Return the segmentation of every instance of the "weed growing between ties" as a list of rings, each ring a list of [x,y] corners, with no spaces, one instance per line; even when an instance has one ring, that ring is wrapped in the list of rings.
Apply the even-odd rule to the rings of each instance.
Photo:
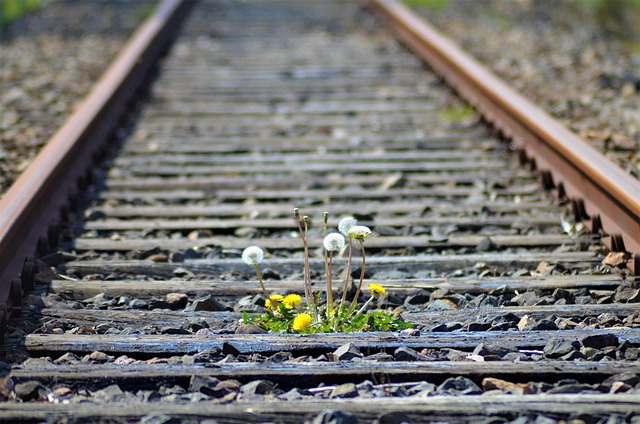
[[[338,227],[339,232],[327,234],[328,212],[323,214],[324,235],[323,250],[326,284],[324,301],[320,302],[321,297],[312,291],[307,237],[310,219],[306,216],[301,217],[296,207],[293,218],[298,228],[304,249],[303,280],[305,301],[299,294],[270,294],[264,284],[259,267],[265,255],[260,247],[252,246],[245,249],[241,257],[247,265],[254,267],[261,289],[265,297],[265,312],[260,315],[251,315],[244,313],[244,324],[253,324],[274,332],[318,333],[325,332],[395,331],[410,328],[411,324],[403,321],[399,313],[368,309],[372,301],[386,294],[385,288],[378,284],[369,284],[367,290],[370,294],[368,300],[358,308],[358,299],[362,290],[366,266],[364,240],[371,236],[371,230],[367,226],[357,225],[356,218],[348,217],[341,220]],[[348,258],[344,280],[342,284],[342,294],[339,300],[333,299],[333,264],[334,254],[348,248]],[[347,295],[349,287],[354,244],[358,245],[362,254],[361,272],[354,297],[348,302]]]

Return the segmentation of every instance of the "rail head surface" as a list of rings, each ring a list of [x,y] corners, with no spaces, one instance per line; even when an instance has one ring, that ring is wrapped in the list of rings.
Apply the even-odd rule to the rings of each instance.
[[[59,215],[77,188],[78,181],[86,177],[95,159],[100,153],[138,89],[144,84],[156,58],[164,51],[166,46],[179,27],[179,23],[186,12],[190,2],[182,0],[163,0],[155,11],[134,34],[94,87],[60,129],[52,136],[27,169],[16,181],[0,201],[0,341],[4,335],[4,326],[11,312],[19,309],[22,292],[33,287],[32,272],[25,273],[26,268],[33,270],[33,262],[24,259],[34,255],[34,246],[39,244],[49,245],[47,234],[54,235]]]
[[[637,274],[637,263],[640,256],[640,182],[629,175],[544,111],[523,97],[489,70],[397,0],[370,0],[371,5],[385,15],[401,40],[419,55],[455,89],[481,112],[484,116],[535,160],[538,169],[551,171],[557,183],[561,182],[568,197],[582,200],[590,216],[599,215],[604,229],[610,235],[622,235],[625,249],[635,255],[635,262],[631,261],[630,268]]]

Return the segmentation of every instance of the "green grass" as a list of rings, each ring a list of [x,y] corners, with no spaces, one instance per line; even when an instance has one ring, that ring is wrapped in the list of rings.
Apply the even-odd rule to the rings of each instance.
[[[638,46],[640,43],[640,0],[567,0],[573,9],[595,20],[601,29],[623,41],[633,50],[637,51]]]
[[[0,27],[18,18],[24,14],[33,11],[40,7],[41,1],[39,0],[0,0]]]
[[[157,4],[145,4],[137,7],[135,11],[133,13],[135,17],[141,21],[143,21],[150,17],[154,12],[156,8]]]
[[[476,117],[477,113],[474,108],[466,104],[449,104],[447,108],[440,112],[440,119],[441,119],[447,122],[455,122],[473,119]]]
[[[434,10],[440,10],[444,8],[447,4],[449,0],[404,0],[405,4],[410,7],[420,7],[429,9]]]

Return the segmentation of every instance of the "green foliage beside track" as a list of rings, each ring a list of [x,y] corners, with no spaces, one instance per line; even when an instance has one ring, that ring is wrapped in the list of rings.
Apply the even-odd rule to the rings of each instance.
[[[410,7],[421,7],[434,10],[439,10],[445,7],[448,1],[449,0],[404,0],[405,4]]]
[[[596,17],[601,27],[609,32],[621,37],[637,43],[640,42],[640,0],[599,0],[595,3],[594,12]]]
[[[37,9],[41,4],[41,0],[0,0],[0,27],[16,19],[22,15]]]

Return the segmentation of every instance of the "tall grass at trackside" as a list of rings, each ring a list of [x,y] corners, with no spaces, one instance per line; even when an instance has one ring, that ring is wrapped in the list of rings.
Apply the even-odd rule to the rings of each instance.
[[[41,6],[42,0],[0,0],[0,27],[16,19],[24,14],[38,9]]]
[[[598,26],[608,33],[625,40],[635,52],[640,44],[640,0],[556,0],[558,4],[563,3],[570,6],[579,14],[583,14],[594,19]],[[450,4],[460,0],[402,0],[406,5],[413,8],[419,8],[436,11],[444,9]],[[491,4],[493,10],[489,13],[499,15],[499,6],[501,1],[507,3],[517,0],[497,0],[486,4]],[[534,3],[542,0],[533,0]],[[476,1],[474,0],[461,0],[463,1]]]

